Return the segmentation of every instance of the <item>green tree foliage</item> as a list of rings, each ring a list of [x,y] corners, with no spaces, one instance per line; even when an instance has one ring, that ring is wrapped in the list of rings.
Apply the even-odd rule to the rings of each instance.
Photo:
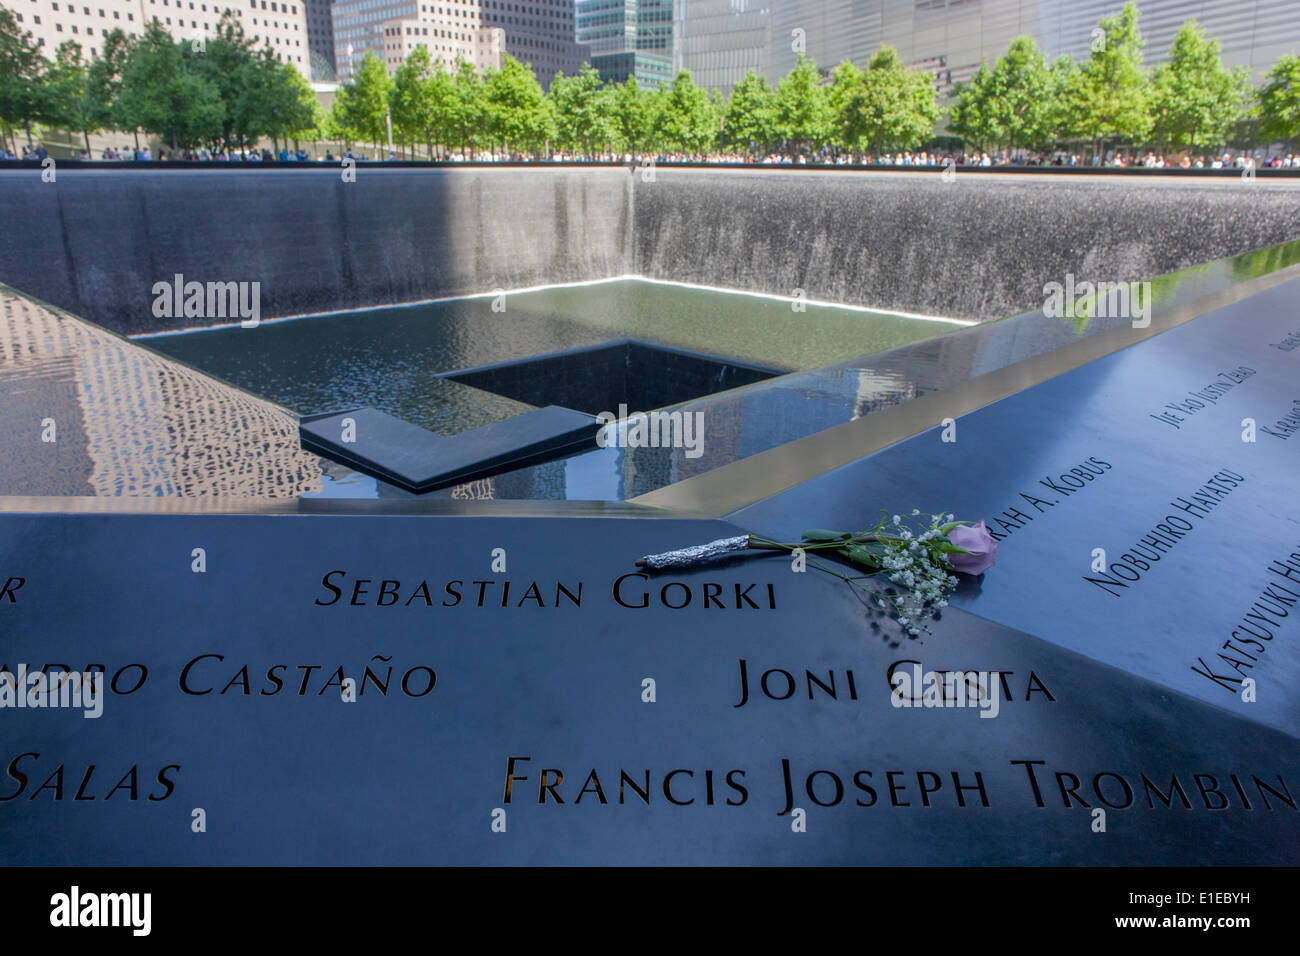
[[[44,95],[41,116],[43,121],[56,128],[81,132],[87,152],[90,148],[89,133],[100,129],[99,120],[105,112],[96,101],[94,92],[88,86],[87,68],[82,59],[82,48],[76,41],[66,40],[58,46],[55,62],[48,69],[43,90]]]
[[[1143,65],[1142,49],[1144,45],[1138,26],[1138,7],[1130,0],[1117,16],[1102,19],[1092,44],[1089,58],[1082,64],[1075,100],[1075,112],[1079,132],[1087,138],[1098,141],[1109,138],[1142,142],[1152,129],[1149,80]]]
[[[602,85],[599,74],[590,64],[585,64],[577,75],[566,77],[563,73],[557,74],[547,95],[556,118],[556,146],[562,150],[589,155],[605,150],[618,139],[615,118],[615,96],[612,90]]]
[[[114,105],[122,89],[122,75],[130,49],[128,39],[122,30],[115,28],[103,37],[101,45],[101,55],[90,62],[87,68],[86,86],[87,95],[95,110],[91,118],[91,128],[99,130],[111,128],[114,124]]]
[[[345,139],[354,139],[376,145],[387,142],[387,112],[391,83],[383,63],[368,50],[353,81],[341,87],[334,103],[335,128],[348,134]]]
[[[947,127],[950,132],[963,138],[966,143],[974,146],[978,151],[986,152],[995,147],[998,139],[999,129],[992,113],[993,102],[990,93],[992,83],[990,70],[986,63],[982,63],[969,82],[955,84]]]
[[[894,47],[883,46],[870,60],[865,70],[845,70],[840,74],[847,86],[834,97],[841,107],[836,119],[839,129],[851,137],[847,145],[852,149],[874,148],[877,152],[898,149],[911,150],[933,135],[935,125],[942,116],[931,79],[926,74],[905,69]]]
[[[390,94],[390,107],[394,131],[400,135],[404,145],[430,141],[433,121],[433,104],[434,88],[432,82],[434,67],[427,48],[421,46],[414,49],[395,73]]]
[[[281,63],[268,56],[261,56],[245,66],[240,95],[235,107],[236,127],[253,140],[264,136],[270,137],[276,146],[312,129],[318,123],[315,95],[301,74],[289,64]]]
[[[1071,56],[1063,54],[1053,61],[1049,69],[1051,85],[1047,110],[1049,127],[1053,132],[1053,138],[1059,141],[1071,140],[1083,137],[1081,100],[1082,74],[1078,64]]]
[[[821,84],[821,78],[814,61],[801,53],[795,67],[778,84],[774,97],[775,129],[779,136],[790,144],[793,150],[816,149],[827,141],[831,132],[832,116],[826,90]]]
[[[959,92],[949,125],[950,130],[971,140],[982,150],[994,145],[1023,149],[1050,144],[1056,137],[1051,106],[1054,78],[1042,54],[1030,36],[1020,36],[1012,42],[1007,53],[996,61],[992,69],[982,66],[970,82]]]
[[[1300,150],[1300,56],[1287,55],[1280,58],[1266,77],[1267,81],[1259,93],[1259,113],[1261,134],[1273,140],[1289,141]]]
[[[476,149],[537,154],[553,148],[593,157],[612,152],[706,154],[717,148],[754,154],[781,149],[793,155],[831,146],[861,154],[916,148],[931,137],[942,116],[929,75],[906,69],[895,50],[884,46],[863,66],[841,62],[828,82],[804,55],[774,89],[758,72],[749,72],[727,98],[697,86],[687,70],[657,89],[640,89],[635,79],[607,85],[589,64],[572,76],[558,75],[545,95],[529,66],[505,55],[500,68],[481,73],[462,60],[449,69],[419,46],[390,79],[383,62],[368,52],[352,82],[340,88],[327,118],[301,74],[256,45],[230,10],[223,14],[215,37],[177,43],[156,22],[132,39],[116,29],[102,39],[103,56],[87,62],[75,41],[62,44],[50,62],[8,9],[0,8],[0,131],[9,135],[36,122],[78,132],[88,147],[91,132],[112,128],[156,133],[177,149],[201,144],[236,150],[268,137],[277,143],[319,134],[377,145],[388,142],[387,116],[405,154],[422,143],[429,156]],[[1143,66],[1137,7],[1131,3],[1099,23],[1086,61],[1063,56],[1049,65],[1031,37],[1014,39],[1006,53],[955,89],[948,128],[977,150],[1026,150],[1078,139],[1144,144],[1154,135],[1163,147],[1205,150],[1224,141],[1253,98],[1246,69],[1225,69],[1218,46],[1193,20],[1182,25],[1166,62],[1149,77]],[[1279,59],[1259,96],[1260,134],[1300,144],[1300,56]]]
[[[181,48],[156,21],[151,21],[144,34],[131,41],[122,73],[122,89],[113,107],[119,128],[145,130],[158,135],[172,146],[173,150],[215,140],[220,137],[225,113],[219,91],[206,77],[187,71]]]
[[[502,54],[501,67],[487,72],[483,82],[483,99],[486,124],[494,146],[499,145],[506,154],[514,150],[526,152],[540,152],[555,134],[555,122],[551,108],[531,68],[508,54]]]
[[[716,140],[718,127],[707,91],[695,84],[688,70],[678,72],[670,87],[660,90],[658,97],[659,112],[655,125],[663,149],[672,152],[696,155],[706,153]]]
[[[440,60],[435,62],[433,70],[427,82],[428,124],[425,133],[426,148],[432,158],[435,143],[444,148],[451,139],[454,121],[457,114],[457,91],[453,75],[445,70]]]
[[[629,76],[625,83],[615,87],[613,93],[612,118],[616,142],[620,148],[641,154],[659,150],[655,139],[655,128],[657,123],[658,97],[654,91],[644,91],[640,89],[634,76]]]
[[[207,80],[217,91],[223,107],[221,130],[217,142],[222,149],[231,150],[246,147],[260,135],[260,122],[255,129],[247,123],[254,118],[246,105],[241,109],[240,102],[247,84],[260,78],[259,74],[250,71],[261,57],[252,38],[246,37],[239,19],[228,9],[222,15],[215,36],[207,38],[201,50],[192,43],[181,45],[188,69]]]
[[[763,76],[751,69],[734,88],[726,104],[723,116],[722,144],[729,150],[766,153],[778,137],[775,131],[775,104],[773,91]]]
[[[486,125],[486,114],[485,85],[473,66],[462,59],[458,59],[453,84],[454,94],[453,109],[449,119],[453,140],[463,153],[468,149],[479,146],[484,140],[483,132]]]
[[[1225,141],[1230,128],[1241,116],[1250,92],[1248,68],[1229,70],[1222,64],[1218,41],[1207,38],[1196,20],[1189,20],[1182,25],[1170,49],[1169,60],[1156,70],[1152,84],[1152,98],[1156,130],[1162,142],[1175,147],[1203,148],[1220,145]]]
[[[40,85],[45,71],[45,61],[31,33],[21,30],[13,12],[0,6],[0,126],[12,136],[12,131],[20,127],[26,128],[29,145],[31,141],[30,123],[39,117],[43,105]]]

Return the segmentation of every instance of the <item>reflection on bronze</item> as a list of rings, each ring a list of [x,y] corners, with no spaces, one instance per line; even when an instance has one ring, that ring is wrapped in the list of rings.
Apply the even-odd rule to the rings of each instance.
[[[185,497],[291,498],[321,489],[320,459],[300,448],[296,419],[288,413],[100,329],[0,286],[0,406],[6,410],[0,425],[0,495],[71,495]],[[53,420],[55,441],[41,441],[46,420]]]
[[[720,517],[907,438],[936,427],[946,418],[955,418],[1201,316],[1300,276],[1300,265],[1292,265],[1259,277],[1243,281],[1210,295],[1155,312],[1147,328],[1137,329],[1127,325],[1109,330],[881,410],[629,499],[633,503],[675,511],[692,511]]]

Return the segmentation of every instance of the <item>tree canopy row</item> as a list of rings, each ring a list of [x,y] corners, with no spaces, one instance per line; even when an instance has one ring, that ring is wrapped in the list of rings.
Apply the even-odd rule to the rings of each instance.
[[[330,111],[323,110],[303,76],[245,35],[233,13],[224,14],[215,37],[176,42],[155,20],[136,38],[115,30],[105,37],[102,55],[86,62],[76,41],[65,41],[49,62],[7,9],[0,8],[0,129],[12,144],[19,129],[30,139],[33,123],[81,134],[89,151],[89,134],[103,130],[144,131],[176,149],[237,152],[259,141],[321,140],[378,145],[392,140],[403,154],[445,158],[452,153],[634,155],[864,156],[919,148],[943,129],[974,152],[1027,152],[1080,143],[1097,152],[1109,143],[1193,153],[1222,145],[1247,121],[1258,141],[1300,143],[1300,56],[1283,56],[1256,88],[1247,69],[1224,67],[1218,46],[1193,19],[1183,24],[1161,66],[1145,69],[1137,6],[1130,2],[1118,15],[1100,20],[1085,60],[1062,56],[1049,63],[1031,37],[1019,37],[994,64],[984,64],[942,107],[930,75],[907,69],[894,49],[885,45],[861,67],[846,60],[826,76],[804,55],[776,86],[752,71],[726,97],[695,85],[688,70],[660,88],[639,88],[636,79],[605,84],[589,63],[573,76],[558,75],[545,93],[530,67],[505,53],[499,67],[480,72],[462,60],[446,67],[418,47],[390,78],[382,61],[367,53],[353,81],[339,88]]]

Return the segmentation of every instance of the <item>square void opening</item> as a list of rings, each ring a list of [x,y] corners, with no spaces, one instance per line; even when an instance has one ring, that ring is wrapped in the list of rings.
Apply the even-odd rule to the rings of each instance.
[[[617,413],[621,403],[631,412],[648,411],[774,377],[784,372],[729,359],[628,340],[453,372],[440,376],[535,406],[557,405],[597,415],[605,411]]]

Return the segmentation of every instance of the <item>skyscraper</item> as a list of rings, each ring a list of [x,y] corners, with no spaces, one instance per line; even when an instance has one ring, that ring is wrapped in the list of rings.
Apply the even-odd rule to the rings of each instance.
[[[217,3],[204,0],[84,0],[78,3],[61,0],[8,0],[3,4],[13,11],[19,31],[31,33],[46,57],[53,60],[58,45],[68,39],[79,43],[87,60],[101,56],[103,38],[115,28],[130,36],[141,36],[150,20],[156,21],[178,41],[196,42],[214,36],[223,13],[229,10],[236,16],[246,36],[255,39],[257,46],[269,50],[276,60],[292,65],[310,79],[308,39],[304,0],[226,0]]]
[[[499,0],[338,0],[332,5],[335,61],[340,82],[351,79],[366,52],[374,52],[392,73],[416,46],[426,46],[434,60],[441,59],[448,68],[460,57],[478,68],[498,66],[502,52],[531,65],[544,88],[548,88],[556,72],[575,73],[583,61],[585,51],[574,41],[574,0],[526,0],[522,3]]]
[[[675,69],[689,69],[696,83],[703,86],[720,89],[727,93],[751,70],[767,76],[771,42],[771,0],[678,0],[674,34]]]
[[[883,43],[896,47],[906,65],[932,73],[941,92],[971,77],[982,61],[993,62],[1020,34],[1032,36],[1050,60],[1064,54],[1086,58],[1099,20],[1117,14],[1123,0],[678,0],[675,38],[678,67],[689,69],[700,84],[729,89],[752,67],[774,82],[790,71],[803,51],[827,73],[846,58],[861,66]],[[1226,66],[1249,66],[1256,80],[1284,54],[1300,50],[1300,5],[1291,0],[1141,0],[1139,26],[1146,43],[1145,56],[1148,67],[1163,61],[1178,29],[1188,19],[1195,18],[1210,37],[1219,41]]]
[[[622,82],[634,75],[640,85],[658,85],[671,79],[673,72],[673,0],[577,0],[577,40],[586,50],[604,82]]]
[[[333,22],[331,8],[332,0],[305,0],[307,39],[310,52],[319,56],[321,62],[313,62],[313,79],[324,81],[333,79],[335,57],[334,48]],[[316,75],[328,72],[329,75]]]

